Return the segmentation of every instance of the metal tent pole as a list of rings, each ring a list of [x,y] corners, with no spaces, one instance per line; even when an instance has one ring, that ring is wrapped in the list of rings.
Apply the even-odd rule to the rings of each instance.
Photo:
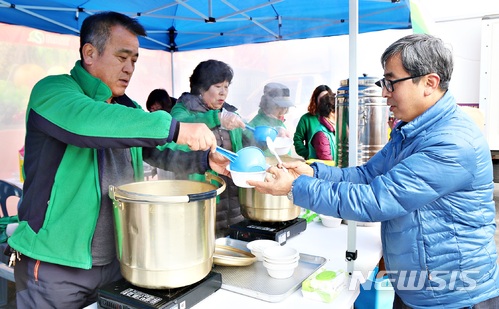
[[[348,137],[349,143],[348,147],[349,155],[349,166],[358,166],[358,140],[357,136],[358,126],[358,85],[357,62],[357,42],[359,26],[358,25],[358,0],[349,0],[349,84],[348,105],[349,115]],[[353,273],[354,269],[354,262],[357,256],[356,241],[356,222],[348,219],[347,248],[346,256],[347,262],[347,270],[351,277]]]
[[[178,98],[179,97],[175,94],[175,90],[174,67],[174,51],[172,50],[170,50],[171,64],[171,92],[170,92],[172,97]]]

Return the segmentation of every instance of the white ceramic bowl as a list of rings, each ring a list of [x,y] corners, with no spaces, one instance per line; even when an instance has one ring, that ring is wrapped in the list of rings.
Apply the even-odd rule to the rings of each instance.
[[[263,261],[263,266],[267,268],[267,269],[278,270],[293,269],[297,267],[299,263],[298,261],[292,263],[284,264],[276,264]]]
[[[292,138],[284,137],[276,137],[274,141],[274,146],[276,151],[278,155],[285,155],[289,153],[293,144],[293,140]]]
[[[300,256],[298,256],[293,258],[287,259],[271,259],[263,258],[263,260],[264,262],[276,265],[281,265],[292,264],[299,261],[300,260]]]
[[[323,225],[327,227],[334,228],[340,227],[342,220],[341,218],[337,218],[332,216],[329,216],[321,214],[319,216]]]
[[[267,271],[270,276],[277,279],[285,279],[291,277],[294,273],[294,272],[298,265],[298,262],[293,263],[289,264],[275,265],[277,264],[269,263],[264,261],[263,264]]]
[[[291,247],[284,246],[280,246],[278,247],[270,247],[263,250],[263,258],[268,260],[271,261],[289,261],[294,259],[299,256],[299,252],[295,249]]]
[[[378,222],[356,222],[356,226],[363,227],[371,227],[378,226],[382,223]],[[348,220],[345,220],[345,224],[348,224]]]
[[[247,244],[247,248],[251,251],[252,254],[256,256],[258,261],[263,261],[263,250],[266,248],[276,246],[280,246],[280,244],[276,241],[264,239],[259,239],[261,240],[256,240],[252,241]]]
[[[249,180],[265,181],[266,172],[266,170],[258,172],[240,172],[234,171],[230,169],[230,166],[227,166],[227,170],[231,173],[231,177],[235,185],[239,187],[246,188],[253,188],[253,186],[251,186],[246,182]]]

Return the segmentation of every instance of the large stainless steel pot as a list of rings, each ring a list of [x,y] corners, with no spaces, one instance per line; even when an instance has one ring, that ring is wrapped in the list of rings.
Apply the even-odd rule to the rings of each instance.
[[[365,163],[380,150],[381,150],[388,141],[388,125],[389,107],[386,103],[386,98],[382,97],[381,89],[374,84],[379,78],[368,76],[363,76],[358,78],[358,161],[358,165]],[[338,158],[337,166],[346,168],[349,164],[349,80],[347,79],[341,81],[336,97],[336,136],[338,151]]]
[[[125,279],[135,285],[146,288],[161,289],[183,287],[197,282],[207,276],[212,268],[215,240],[216,197],[224,191],[225,183],[221,178],[210,174],[206,174],[207,182],[171,180],[152,181],[131,183],[117,187],[110,186],[109,195],[114,201],[114,211],[117,253],[120,261],[121,271]]]
[[[241,206],[241,212],[244,217],[248,219],[264,222],[279,222],[291,220],[297,218],[300,213],[300,207],[295,205],[285,196],[275,196],[268,194],[264,194],[257,191],[253,188],[239,188],[239,199]]]

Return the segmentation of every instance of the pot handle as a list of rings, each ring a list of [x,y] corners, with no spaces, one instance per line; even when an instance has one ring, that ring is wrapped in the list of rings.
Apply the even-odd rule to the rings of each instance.
[[[112,185],[109,186],[109,196],[112,200],[129,202],[137,202],[152,203],[156,202],[163,203],[183,203],[204,200],[213,198],[220,194],[225,190],[226,186],[225,182],[222,178],[211,173],[205,173],[206,182],[211,183],[211,181],[219,182],[220,186],[217,190],[213,190],[206,192],[193,194],[189,194],[182,196],[166,196],[154,197],[150,195],[146,194],[135,193],[123,191],[116,187]],[[126,198],[119,193],[126,193]],[[118,195],[118,198],[115,196]]]
[[[108,193],[110,198],[113,200],[117,200],[115,198],[115,188],[116,190],[115,186],[111,185],[109,185],[109,193]]]
[[[109,196],[112,200],[122,202],[129,202],[158,203],[182,203],[189,202],[189,196],[186,195],[182,196],[163,196],[155,197],[147,194],[143,194],[131,192],[124,191],[110,184],[109,189]],[[124,192],[126,193],[126,197],[122,196]],[[118,195],[118,197],[115,196]]]
[[[210,199],[215,197],[219,195],[224,191],[226,187],[226,183],[225,182],[222,178],[211,173],[207,172],[208,173],[205,173],[206,182],[210,183],[210,185],[212,181],[219,182],[220,186],[218,189],[206,192],[194,194],[187,194],[189,202],[203,200]]]

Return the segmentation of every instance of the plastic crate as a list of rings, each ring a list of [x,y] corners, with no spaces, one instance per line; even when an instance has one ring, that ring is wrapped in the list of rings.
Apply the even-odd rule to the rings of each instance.
[[[395,293],[390,281],[387,276],[380,278],[376,278],[378,271],[378,267],[376,267],[364,284],[361,284],[360,293],[354,304],[354,309],[381,309],[392,308]]]

